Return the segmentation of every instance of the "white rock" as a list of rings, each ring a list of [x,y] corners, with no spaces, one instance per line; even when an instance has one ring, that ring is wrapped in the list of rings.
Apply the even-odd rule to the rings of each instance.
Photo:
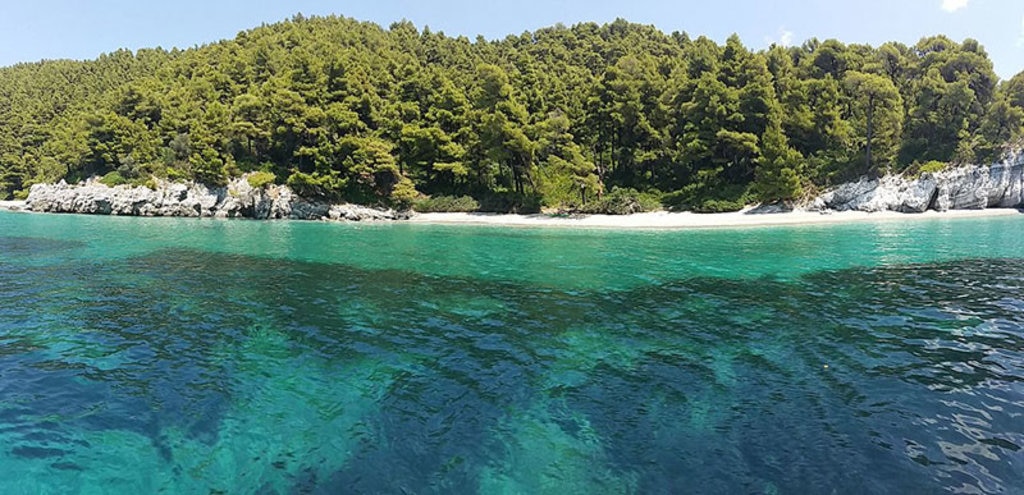
[[[941,211],[956,209],[1010,208],[1024,205],[1024,152],[1010,153],[1002,162],[988,166],[973,165],[955,168],[911,179],[901,176],[887,176],[880,179],[866,178],[837,186],[809,202],[805,208],[815,211],[834,210],[843,211],[850,210],[871,212],[882,211],[920,212],[930,209]]]
[[[26,204],[27,209],[39,212],[104,214],[131,216],[160,216],[277,219],[294,219],[315,220],[325,218],[350,221],[382,221],[409,217],[390,210],[384,210],[352,205],[332,205],[299,197],[287,186],[272,185],[265,188],[253,188],[243,176],[232,181],[225,187],[211,187],[194,183],[187,184],[158,181],[156,191],[143,187],[119,186],[111,188],[93,179],[77,185],[69,185],[62,181],[56,184],[37,184],[32,186]]]

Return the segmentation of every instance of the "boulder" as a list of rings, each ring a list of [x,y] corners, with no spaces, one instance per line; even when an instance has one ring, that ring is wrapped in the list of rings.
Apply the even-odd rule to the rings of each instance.
[[[362,206],[349,204],[331,206],[327,217],[332,220],[340,220],[360,222],[365,221],[386,221],[402,219],[407,219],[409,216],[403,217],[393,210],[384,210]]]

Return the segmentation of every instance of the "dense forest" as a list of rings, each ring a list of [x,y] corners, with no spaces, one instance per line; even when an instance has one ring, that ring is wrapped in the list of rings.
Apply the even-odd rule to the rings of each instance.
[[[107,183],[145,183],[153,177],[221,184],[233,177],[257,171],[261,181],[288,184],[301,194],[337,201],[444,209],[534,210],[540,207],[604,208],[624,198],[704,211],[734,209],[747,202],[795,199],[834,183],[866,174],[914,173],[952,164],[992,161],[1021,137],[1024,120],[1024,73],[1000,83],[984,50],[974,39],[958,43],[940,35],[911,46],[891,42],[878,47],[812,39],[799,46],[750,51],[735,35],[723,43],[629,23],[559,25],[495,41],[448,36],[403,22],[383,27],[340,17],[300,17],[240,33],[235,39],[186,50],[117,51],[92,61],[48,61],[0,68],[0,199],[24,196],[30,184],[102,176]]]

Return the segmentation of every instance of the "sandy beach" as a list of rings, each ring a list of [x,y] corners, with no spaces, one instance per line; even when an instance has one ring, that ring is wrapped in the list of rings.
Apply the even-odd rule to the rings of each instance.
[[[542,214],[528,215],[513,215],[478,213],[434,213],[418,214],[411,219],[411,223],[546,227],[673,229],[742,227],[751,226],[825,224],[859,221],[982,217],[1022,215],[1018,209],[955,210],[944,212],[931,211],[915,214],[886,211],[872,213],[851,211],[826,213],[799,211],[784,213],[762,214],[749,213],[750,209],[739,212],[711,214],[656,212],[620,216],[602,215],[559,216]]]
[[[751,213],[752,207],[739,212],[708,214],[700,214],[689,212],[655,212],[626,215],[558,215],[540,214],[524,215],[485,213],[426,213],[416,214],[407,222],[421,224],[512,226],[519,227],[597,228],[618,229],[672,229],[719,228],[788,225],[830,224],[863,221],[962,218],[1024,215],[1019,209],[952,210],[944,212],[928,211],[924,213],[903,213],[888,211],[871,213],[855,211],[822,213],[802,210],[784,213]],[[0,201],[0,210],[24,211],[26,201]]]

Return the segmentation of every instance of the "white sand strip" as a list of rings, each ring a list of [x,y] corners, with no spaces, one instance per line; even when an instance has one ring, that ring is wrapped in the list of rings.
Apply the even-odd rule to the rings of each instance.
[[[415,215],[409,222],[428,224],[453,224],[548,227],[672,229],[788,225],[823,224],[840,223],[852,221],[867,221],[903,219],[936,219],[1022,215],[1017,209],[987,209],[983,210],[957,210],[945,212],[928,211],[924,213],[912,214],[893,212],[835,212],[827,214],[804,211],[768,214],[752,214],[745,210],[741,212],[709,214],[657,212],[618,216],[606,215],[558,216],[541,214],[523,215],[476,213],[428,213]]]

